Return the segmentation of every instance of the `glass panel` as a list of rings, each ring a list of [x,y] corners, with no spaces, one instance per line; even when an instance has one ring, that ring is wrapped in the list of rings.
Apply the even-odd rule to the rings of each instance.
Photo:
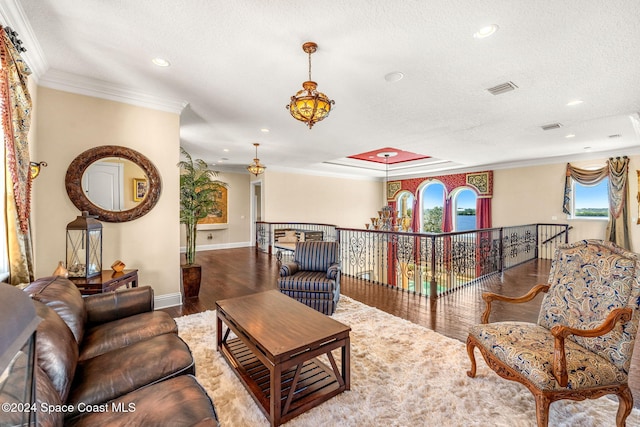
[[[605,178],[597,184],[589,186],[574,181],[574,217],[597,217],[606,219],[609,215],[608,186],[609,179]]]
[[[66,247],[67,253],[67,268],[69,272],[69,277],[86,277],[86,264],[87,260],[86,239],[86,230],[67,230],[67,243]]]
[[[102,235],[101,230],[91,230],[89,233],[89,242],[90,246],[89,259],[89,265],[87,273],[89,277],[90,276],[100,273],[102,269],[101,262],[101,252],[102,246],[101,237]]]
[[[7,368],[0,375],[0,399],[3,409],[0,413],[0,425],[23,426],[31,426],[35,421],[36,403],[33,394],[33,365],[34,337],[32,336],[15,356]]]
[[[477,197],[474,191],[468,189],[464,189],[457,194],[455,200],[455,231],[467,231],[476,229],[476,201]]]

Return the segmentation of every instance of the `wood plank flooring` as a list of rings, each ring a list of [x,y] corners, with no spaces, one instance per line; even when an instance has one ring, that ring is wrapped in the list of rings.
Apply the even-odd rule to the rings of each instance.
[[[343,276],[341,283],[342,294],[391,314],[424,326],[444,335],[465,342],[470,326],[479,323],[485,305],[481,298],[482,292],[489,291],[511,296],[522,296],[535,284],[546,283],[550,267],[550,261],[540,260],[529,262],[505,272],[503,280],[495,276],[432,301],[427,298]],[[199,297],[185,301],[181,306],[162,309],[174,317],[215,309],[215,302],[220,299],[230,298],[277,288],[277,280],[279,268],[275,257],[261,252],[256,252],[254,247],[197,252],[196,261],[202,265],[202,283]],[[493,302],[491,321],[514,320],[536,322],[542,294],[529,303],[516,305]],[[629,384],[634,396],[634,406],[640,409],[640,350],[635,352],[630,373]]]

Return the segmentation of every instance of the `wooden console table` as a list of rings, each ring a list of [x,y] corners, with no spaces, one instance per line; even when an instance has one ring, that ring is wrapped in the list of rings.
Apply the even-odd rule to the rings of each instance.
[[[79,289],[82,295],[88,295],[113,291],[119,287],[125,285],[128,287],[138,287],[138,269],[132,269],[130,270],[124,270],[121,272],[116,272],[112,270],[102,270],[101,274],[90,278],[69,278]]]
[[[316,311],[275,290],[217,301],[217,347],[273,426],[278,426],[340,393],[350,389],[350,327]],[[340,350],[340,370],[334,357],[333,350]],[[317,358],[324,354],[331,365],[324,363]],[[238,337],[230,338],[230,330]]]

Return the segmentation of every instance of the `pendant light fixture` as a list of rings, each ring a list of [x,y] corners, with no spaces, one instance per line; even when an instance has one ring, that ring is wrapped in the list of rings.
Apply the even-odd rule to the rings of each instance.
[[[322,93],[317,91],[317,83],[311,80],[311,54],[317,51],[317,44],[313,42],[305,42],[302,47],[303,51],[308,54],[309,72],[309,80],[302,84],[303,90],[298,91],[295,95],[291,97],[291,102],[285,107],[295,119],[306,123],[310,130],[315,123],[322,120],[328,116],[332,107],[335,102]]]
[[[254,143],[255,149],[255,158],[253,159],[253,163],[248,166],[247,165],[247,170],[252,174],[256,176],[260,175],[261,174],[265,172],[266,166],[262,165],[259,160],[257,154],[257,147],[261,144],[257,143]]]

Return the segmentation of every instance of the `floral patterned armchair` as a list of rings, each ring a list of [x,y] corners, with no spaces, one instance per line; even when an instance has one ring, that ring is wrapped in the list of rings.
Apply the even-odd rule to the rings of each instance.
[[[580,242],[559,247],[552,263],[548,284],[535,286],[527,295],[519,298],[511,298],[489,293],[482,295],[487,304],[481,324],[471,328],[467,341],[467,349],[471,362],[470,377],[476,377],[475,347],[477,347],[490,368],[503,378],[523,383],[535,396],[538,427],[547,427],[549,407],[553,401],[564,399],[580,400],[596,398],[609,394],[616,394],[620,400],[616,421],[618,427],[623,426],[633,407],[633,398],[628,385],[628,375],[640,313],[640,257],[611,243],[597,240],[585,240]],[[506,322],[488,323],[492,300],[519,303],[532,300],[539,292],[546,292],[541,307],[537,324],[521,322]]]

